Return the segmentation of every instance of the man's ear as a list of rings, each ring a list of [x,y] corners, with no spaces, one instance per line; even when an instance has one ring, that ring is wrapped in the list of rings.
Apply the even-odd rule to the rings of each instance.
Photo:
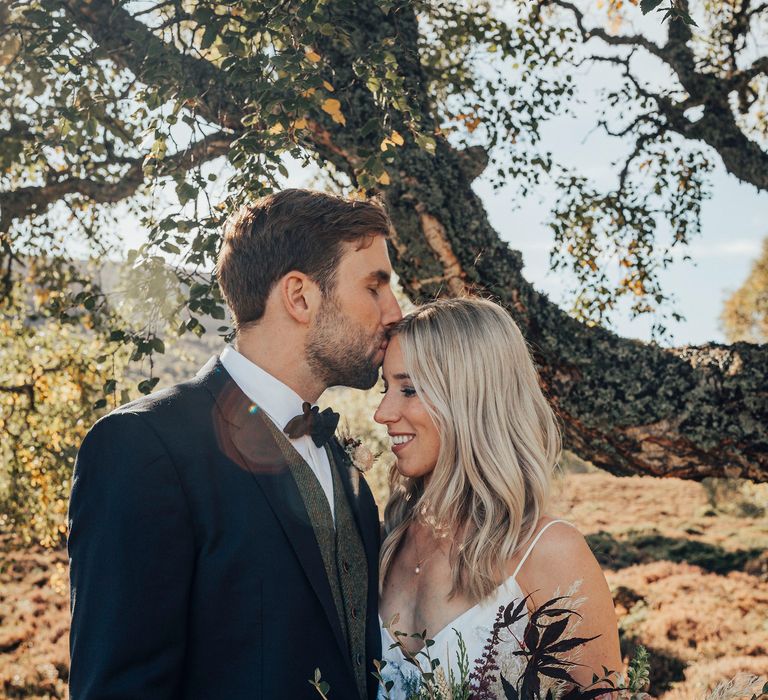
[[[303,272],[297,271],[290,271],[279,280],[278,287],[280,298],[287,313],[296,321],[301,324],[309,324],[313,316],[319,307],[321,293],[317,284]]]

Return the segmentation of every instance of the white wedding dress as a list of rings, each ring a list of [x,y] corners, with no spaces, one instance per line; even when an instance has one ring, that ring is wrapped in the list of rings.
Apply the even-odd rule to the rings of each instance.
[[[549,527],[557,523],[571,524],[563,520],[553,520],[543,527],[529,545],[513,574],[500,585],[490,596],[464,612],[435,634],[427,630],[427,637],[435,642],[429,649],[430,657],[439,659],[447,680],[450,671],[459,680],[458,650],[458,633],[466,646],[470,674],[477,666],[492,633],[494,623],[500,607],[505,607],[515,600],[520,601],[525,595],[515,579],[539,539]],[[421,677],[417,668],[405,658],[400,648],[394,645],[395,640],[379,617],[381,630],[383,659],[386,663],[381,672],[384,682],[392,681],[393,685],[389,692],[390,700],[405,700],[418,689]],[[499,653],[497,659],[501,674],[514,684],[523,671],[524,659],[511,653],[519,649],[528,620],[527,613],[507,630],[503,630],[498,647]],[[421,652],[416,657],[423,669],[429,670],[429,663]],[[378,698],[382,700],[388,696],[380,686]]]

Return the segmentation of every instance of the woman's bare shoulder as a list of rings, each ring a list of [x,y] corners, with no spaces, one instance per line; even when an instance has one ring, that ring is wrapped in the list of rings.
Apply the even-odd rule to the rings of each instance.
[[[518,580],[524,590],[563,591],[568,590],[576,581],[581,581],[580,589],[589,588],[605,580],[598,564],[583,534],[572,524],[559,518],[547,515],[540,519],[531,541],[536,540],[519,571]]]
[[[523,592],[530,597],[529,610],[537,608],[555,596],[571,596],[571,606],[579,609],[579,635],[588,638],[594,638],[582,651],[580,661],[585,667],[573,672],[580,683],[589,683],[592,672],[598,672],[603,666],[615,670],[621,669],[616,616],[609,587],[601,569],[584,536],[572,525],[547,517],[538,524],[537,531],[541,535],[520,570],[517,580]]]

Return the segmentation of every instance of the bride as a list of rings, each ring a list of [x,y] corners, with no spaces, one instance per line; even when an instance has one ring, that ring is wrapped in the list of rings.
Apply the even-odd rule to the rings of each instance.
[[[382,546],[380,610],[385,682],[391,681],[390,699],[406,699],[418,685],[418,670],[404,658],[423,650],[424,640],[411,634],[426,631],[426,638],[435,640],[428,653],[458,678],[459,632],[466,648],[470,672],[482,655],[500,607],[526,597],[529,612],[555,596],[572,592],[581,602],[577,637],[597,637],[583,646],[568,672],[582,687],[591,684],[593,673],[603,678],[603,666],[614,672],[621,669],[616,619],[608,584],[582,535],[569,523],[551,518],[547,510],[553,469],[558,458],[560,443],[554,415],[542,393],[526,343],[510,315],[497,305],[477,298],[430,302],[403,319],[394,330],[383,365],[384,395],[374,420],[387,426],[397,460],[391,476],[391,495],[385,511],[386,537]],[[519,648],[528,618],[525,614],[500,641],[497,663],[506,679],[515,685],[521,672],[521,657],[510,653]],[[403,648],[395,646],[395,631],[406,632],[398,638]]]

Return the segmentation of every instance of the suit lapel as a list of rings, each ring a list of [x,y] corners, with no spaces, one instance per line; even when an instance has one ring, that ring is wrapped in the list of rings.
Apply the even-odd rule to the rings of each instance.
[[[274,438],[267,422],[269,418],[245,396],[220,363],[208,363],[201,373],[201,379],[215,398],[218,410],[214,422],[220,449],[229,459],[251,474],[262,491],[285,533],[314,590],[322,605],[344,658],[349,656],[324,565],[312,524],[285,456]]]

